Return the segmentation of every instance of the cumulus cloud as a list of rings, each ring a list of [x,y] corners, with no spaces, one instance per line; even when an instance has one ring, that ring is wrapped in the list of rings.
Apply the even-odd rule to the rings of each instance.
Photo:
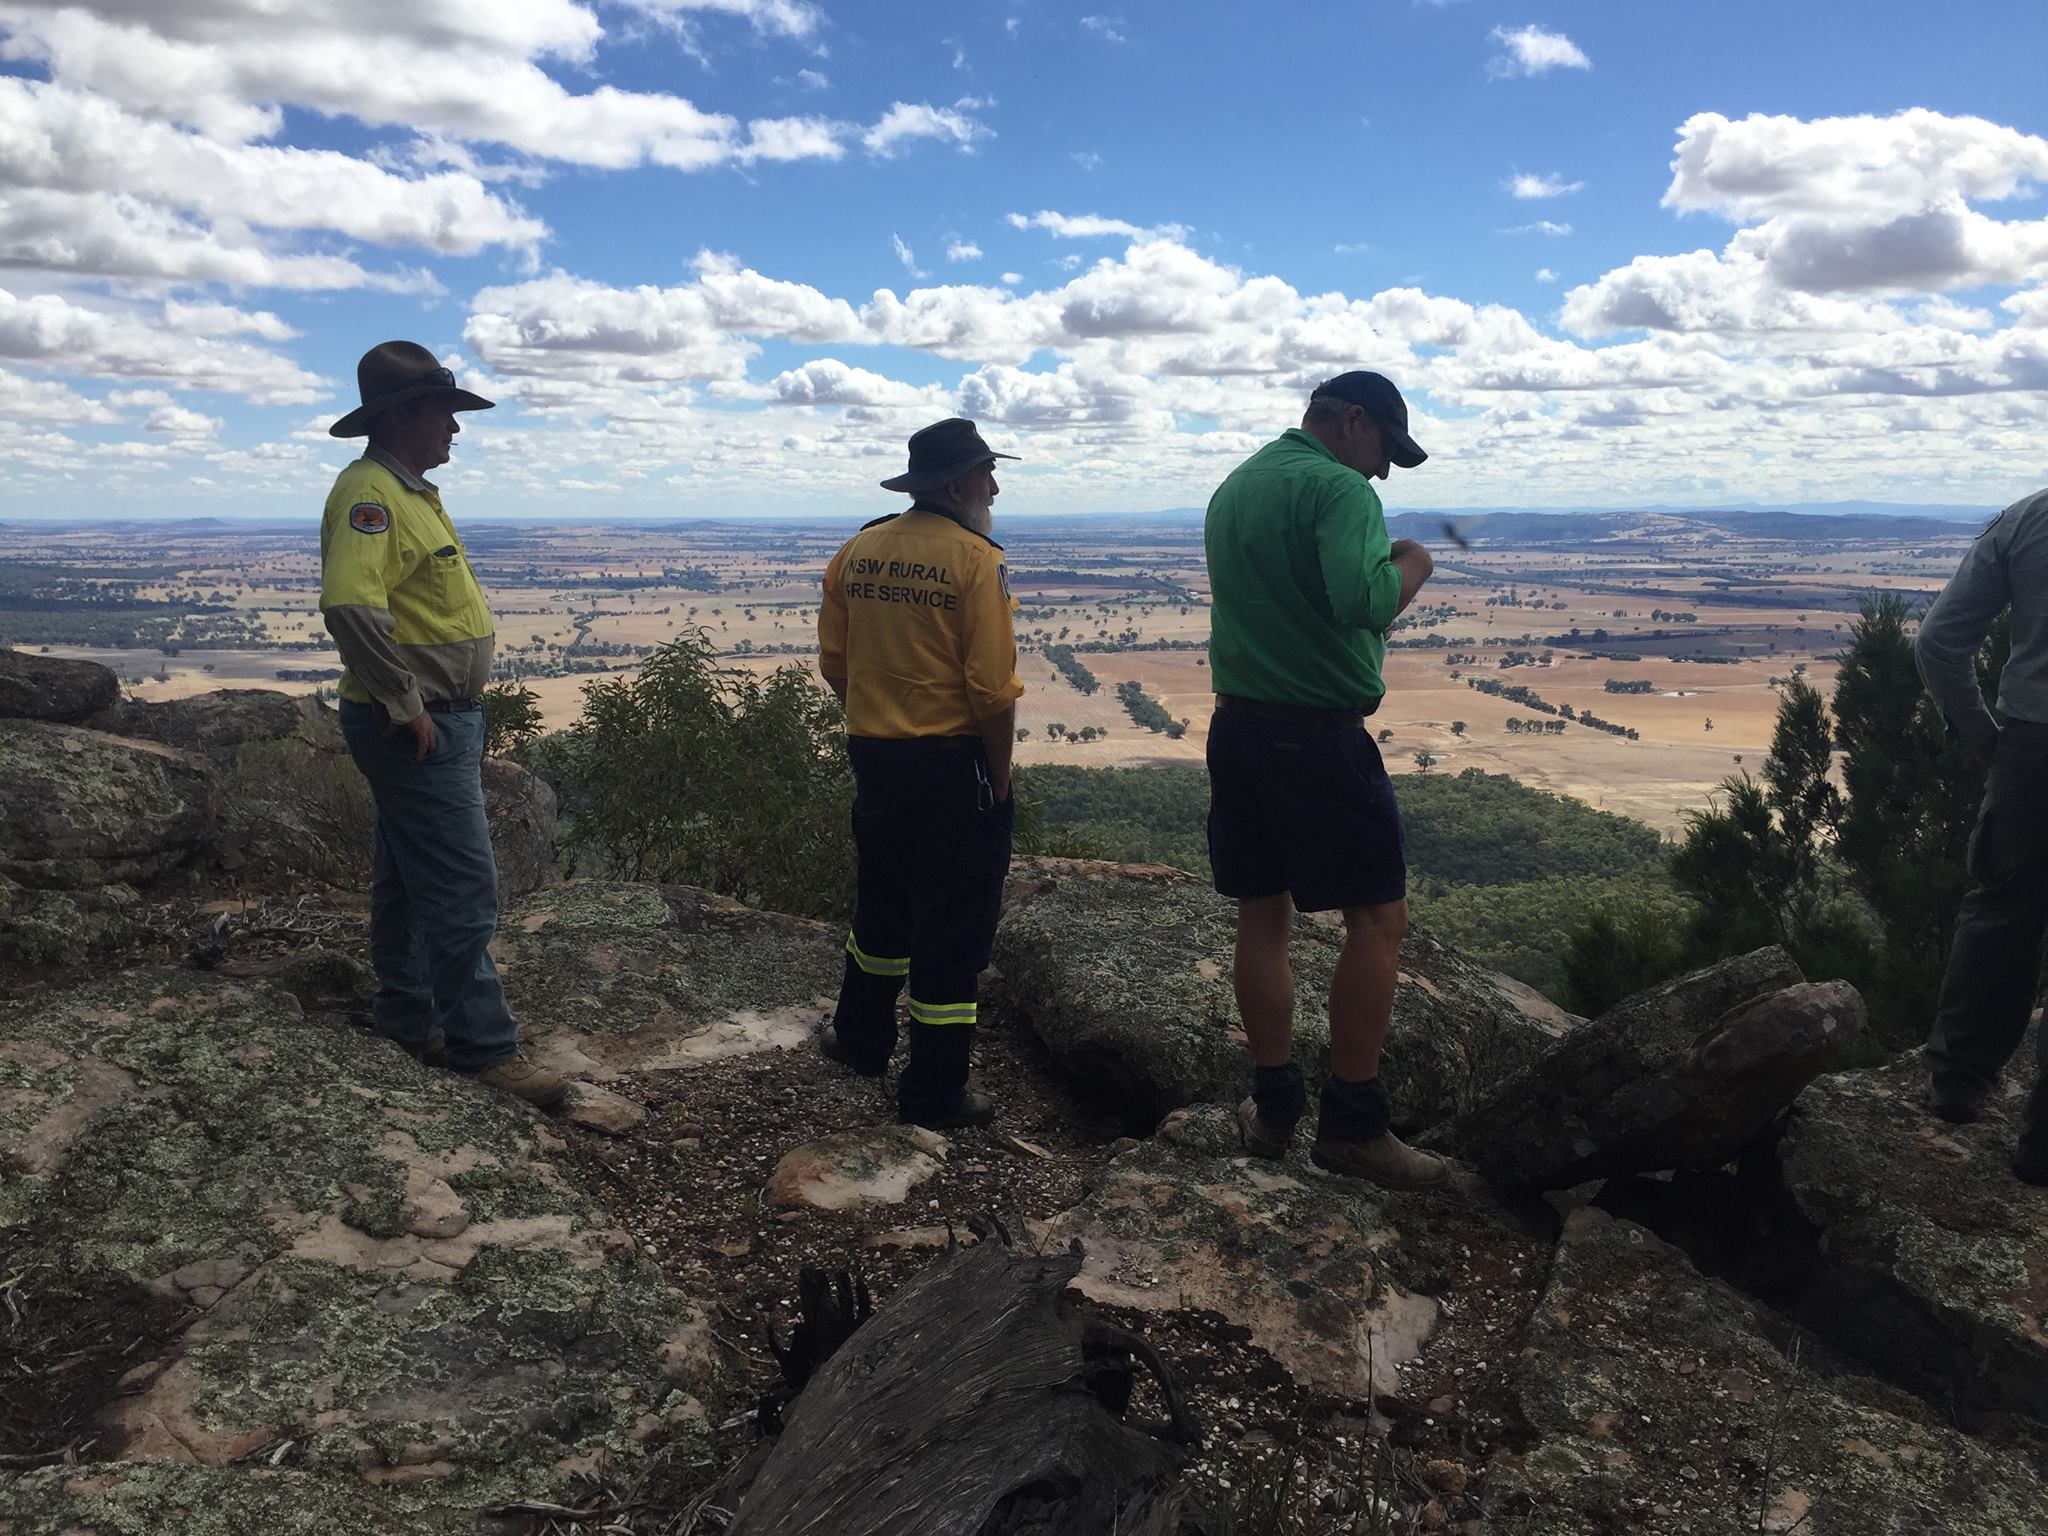
[[[1664,205],[1681,211],[1708,211],[1746,222],[1788,214],[1853,219],[1879,223],[1950,201],[1998,201],[2021,195],[2048,180],[2048,140],[1973,117],[1950,117],[1920,108],[1885,117],[1861,116],[1806,120],[1756,114],[1735,122],[1717,113],[1699,113],[1681,125]]]
[[[1521,200],[1543,200],[1571,194],[1582,190],[1584,184],[1580,181],[1567,182],[1557,173],[1541,176],[1525,173],[1515,173],[1504,186],[1511,196]]]
[[[21,297],[0,288],[0,359],[55,368],[68,374],[131,380],[145,379],[195,389],[228,393],[262,404],[306,403],[323,397],[321,382],[284,357],[246,343],[177,333],[147,315],[131,311],[90,309],[60,295],[40,294]]]
[[[1084,33],[1106,43],[1115,44],[1127,43],[1128,39],[1122,29],[1126,24],[1120,15],[1090,14],[1080,18],[1079,26]]]
[[[1687,213],[1713,213],[1745,223],[1722,249],[1637,259],[1566,296],[1563,321],[1581,335],[1598,336],[1635,327],[1735,337],[1756,334],[1854,335],[1902,328],[1899,309],[1879,301],[1996,285],[2021,286],[2048,277],[2048,220],[2000,220],[1970,204],[2018,198],[2048,172],[2048,142],[1979,120],[1916,110],[1889,116],[1800,120],[1759,115],[1737,121],[1700,113],[1681,126],[1665,206]],[[1923,329],[1956,330],[1956,309],[1920,307]]]
[[[908,141],[934,137],[967,147],[990,131],[972,116],[972,98],[949,108],[898,101],[870,127],[820,120],[772,119],[749,125],[673,94],[624,90],[606,83],[578,93],[559,81],[542,64],[588,65],[604,33],[594,11],[571,0],[524,0],[487,8],[453,0],[310,0],[285,8],[264,0],[193,0],[172,6],[129,0],[90,0],[85,4],[11,0],[0,6],[0,57],[43,65],[55,81],[104,98],[137,115],[186,126],[213,140],[243,145],[278,133],[288,106],[455,142],[496,144],[540,160],[615,169],[651,164],[683,171],[804,157],[836,158],[855,139],[877,154],[895,154]],[[675,19],[689,12],[721,11],[747,18],[765,32],[808,38],[818,24],[815,6],[737,0],[635,0],[642,13]]]
[[[883,158],[892,158],[912,142],[925,138],[951,142],[964,153],[971,152],[977,141],[993,136],[993,131],[969,113],[983,104],[978,98],[968,97],[944,109],[925,103],[894,102],[876,123],[862,134],[862,143],[870,153]]]
[[[1144,240],[1163,238],[1178,239],[1187,234],[1185,226],[1174,224],[1144,227],[1125,220],[1094,215],[1068,215],[1048,210],[1042,210],[1030,215],[1012,212],[1006,216],[1007,222],[1016,229],[1042,229],[1061,239],[1084,239],[1110,237]]]
[[[973,261],[982,259],[984,253],[979,245],[971,241],[959,239],[954,239],[948,242],[945,255],[949,262]]]
[[[1592,66],[1586,54],[1561,33],[1550,32],[1537,25],[1532,24],[1518,28],[1495,27],[1490,36],[1503,50],[1488,59],[1487,74],[1492,78],[1538,75],[1559,68],[1589,70]]]

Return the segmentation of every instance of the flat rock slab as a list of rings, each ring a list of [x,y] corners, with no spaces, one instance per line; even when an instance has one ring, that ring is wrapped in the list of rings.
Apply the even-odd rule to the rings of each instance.
[[[120,689],[116,675],[100,663],[51,657],[0,647],[0,719],[34,719],[73,724],[114,703]]]
[[[538,1060],[598,1081],[623,1073],[682,1069],[725,1057],[808,1045],[831,1012],[841,973],[843,934],[821,923],[757,911],[735,901],[691,888],[599,881],[572,881],[534,893],[503,912],[493,948],[528,1046]]]
[[[1884,1069],[1845,1072],[1822,1078],[1801,1095],[1778,1146],[1780,1198],[1758,1252],[1776,1272],[1758,1278],[1771,1295],[1864,1367],[1906,1385],[1970,1425],[2010,1415],[2048,1421],[2048,1191],[2023,1184],[2009,1171],[2020,1100],[2015,1094],[1995,1094],[1983,1121],[1958,1126],[1935,1119],[1921,1105],[1926,1069],[1911,1055]]]
[[[207,845],[217,826],[220,804],[213,768],[203,757],[151,743],[135,742],[72,726],[23,719],[0,730],[0,874],[25,887],[70,890],[154,879],[190,860]]]
[[[1396,1367],[1419,1356],[1439,1321],[1439,1304],[1421,1288],[1437,1289],[1448,1254],[1480,1246],[1512,1253],[1532,1277],[1540,1274],[1544,1237],[1469,1176],[1438,1192],[1395,1194],[1323,1174],[1298,1154],[1272,1161],[1241,1155],[1231,1111],[1204,1105],[1169,1115],[1156,1138],[1110,1161],[1080,1205],[1053,1220],[1045,1235],[1047,1248],[1078,1239],[1086,1257],[1073,1286],[1098,1302],[1148,1311],[1211,1309],[1248,1331],[1298,1381],[1324,1392],[1358,1398],[1400,1389]]]
[[[129,1388],[100,1409],[98,1454],[117,1483],[132,1462],[224,1469],[255,1450],[279,1447],[293,1472],[332,1481],[345,1505],[379,1489],[395,1511],[459,1510],[557,1487],[565,1465],[633,1454],[640,1443],[695,1431],[716,1378],[702,1319],[547,1154],[560,1142],[528,1106],[446,1073],[425,1071],[402,1052],[349,1026],[306,1018],[289,994],[180,970],[140,970],[0,1008],[0,1224],[11,1263],[44,1267],[91,1295],[151,1294],[175,1325],[138,1351]]]
[[[1834,1066],[1866,1026],[1862,999],[1846,982],[1805,983],[1790,958],[1775,947],[1721,962],[1638,993],[1567,1036],[1430,1139],[1455,1150],[1497,1183],[1512,1188],[1564,1188],[1593,1179],[1669,1169],[1719,1167],[1770,1126],[1812,1078]]]
[[[1234,1101],[1248,1091],[1252,1069],[1231,987],[1236,909],[1198,878],[1164,867],[1048,859],[1021,861],[1011,881],[995,945],[999,1000],[1026,1021],[1070,1074],[1120,1097],[1148,1127],[1172,1108],[1204,1101]],[[1539,1022],[1501,991],[1494,976],[1420,933],[1412,932],[1404,946],[1384,1069],[1399,1129],[1433,1124],[1463,1109],[1555,1041],[1567,1016]],[[1328,1064],[1325,998],[1344,932],[1334,913],[1297,919],[1293,952],[1297,999],[1295,1051],[1314,1084]]]
[[[766,1186],[770,1201],[783,1209],[804,1206],[830,1211],[852,1210],[902,1203],[913,1188],[929,1179],[943,1165],[951,1145],[942,1134],[920,1127],[895,1125],[837,1133],[800,1145],[781,1157]]]
[[[1913,1536],[1933,1530],[1963,1536],[2012,1536],[2048,1528],[2048,1491],[2024,1456],[1973,1441],[1949,1428],[1911,1396],[1842,1369],[1809,1339],[1794,1359],[1785,1323],[1725,1284],[1700,1276],[1683,1254],[1641,1228],[1586,1207],[1571,1214],[1512,1382],[1535,1443],[1521,1458],[1518,1493],[1512,1468],[1488,1476],[1487,1503],[1513,1530],[1548,1536],[1640,1529],[1731,1536]]]
[[[162,1462],[115,1462],[51,1468],[20,1475],[0,1473],[0,1531],[9,1536],[133,1536],[137,1533],[205,1532],[207,1536],[336,1536],[340,1533],[373,1533],[377,1536],[474,1536],[479,1527],[474,1512],[400,1508],[396,1499],[374,1486],[351,1487],[285,1466],[254,1465],[217,1468]]]

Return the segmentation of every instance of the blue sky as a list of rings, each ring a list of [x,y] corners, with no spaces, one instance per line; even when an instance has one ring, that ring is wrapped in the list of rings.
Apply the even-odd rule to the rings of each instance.
[[[2048,480],[2047,6],[1991,0],[1939,13],[1886,0],[1716,5],[1389,0],[1308,6],[833,3],[829,0],[186,0],[0,4],[0,411],[7,419],[0,515],[313,514],[346,452],[323,428],[354,402],[354,359],[397,335],[427,343],[500,408],[470,419],[443,479],[458,517],[874,513],[911,429],[958,411],[1017,453],[1000,512],[1110,512],[1200,503],[1229,466],[1296,418],[1309,385],[1348,366],[1380,367],[1408,391],[1430,463],[1386,488],[1391,507],[1762,505],[1856,499],[2000,506]]]

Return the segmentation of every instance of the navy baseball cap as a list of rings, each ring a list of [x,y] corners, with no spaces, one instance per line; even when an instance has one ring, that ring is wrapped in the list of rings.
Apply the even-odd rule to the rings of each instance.
[[[1408,411],[1401,394],[1391,381],[1376,372],[1354,370],[1337,376],[1316,386],[1309,398],[1334,398],[1362,407],[1381,429],[1391,463],[1402,468],[1414,468],[1426,461],[1427,454],[1408,433]]]

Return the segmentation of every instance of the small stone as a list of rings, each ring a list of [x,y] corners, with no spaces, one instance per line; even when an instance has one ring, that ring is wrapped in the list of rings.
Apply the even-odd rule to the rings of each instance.
[[[1141,1144],[1137,1137],[1123,1136],[1114,1141],[1110,1146],[1109,1153],[1112,1158],[1121,1156],[1137,1149]]]
[[[557,1113],[557,1118],[603,1134],[622,1135],[640,1125],[646,1119],[646,1110],[638,1103],[603,1088],[580,1081],[571,1081]]]
[[[1430,1413],[1437,1416],[1448,1415],[1454,1406],[1455,1399],[1448,1395],[1431,1399],[1427,1405]]]
[[[1455,1462],[1444,1459],[1433,1459],[1424,1463],[1421,1474],[1423,1481],[1438,1492],[1454,1497],[1462,1495],[1466,1489],[1468,1476],[1466,1469]]]

